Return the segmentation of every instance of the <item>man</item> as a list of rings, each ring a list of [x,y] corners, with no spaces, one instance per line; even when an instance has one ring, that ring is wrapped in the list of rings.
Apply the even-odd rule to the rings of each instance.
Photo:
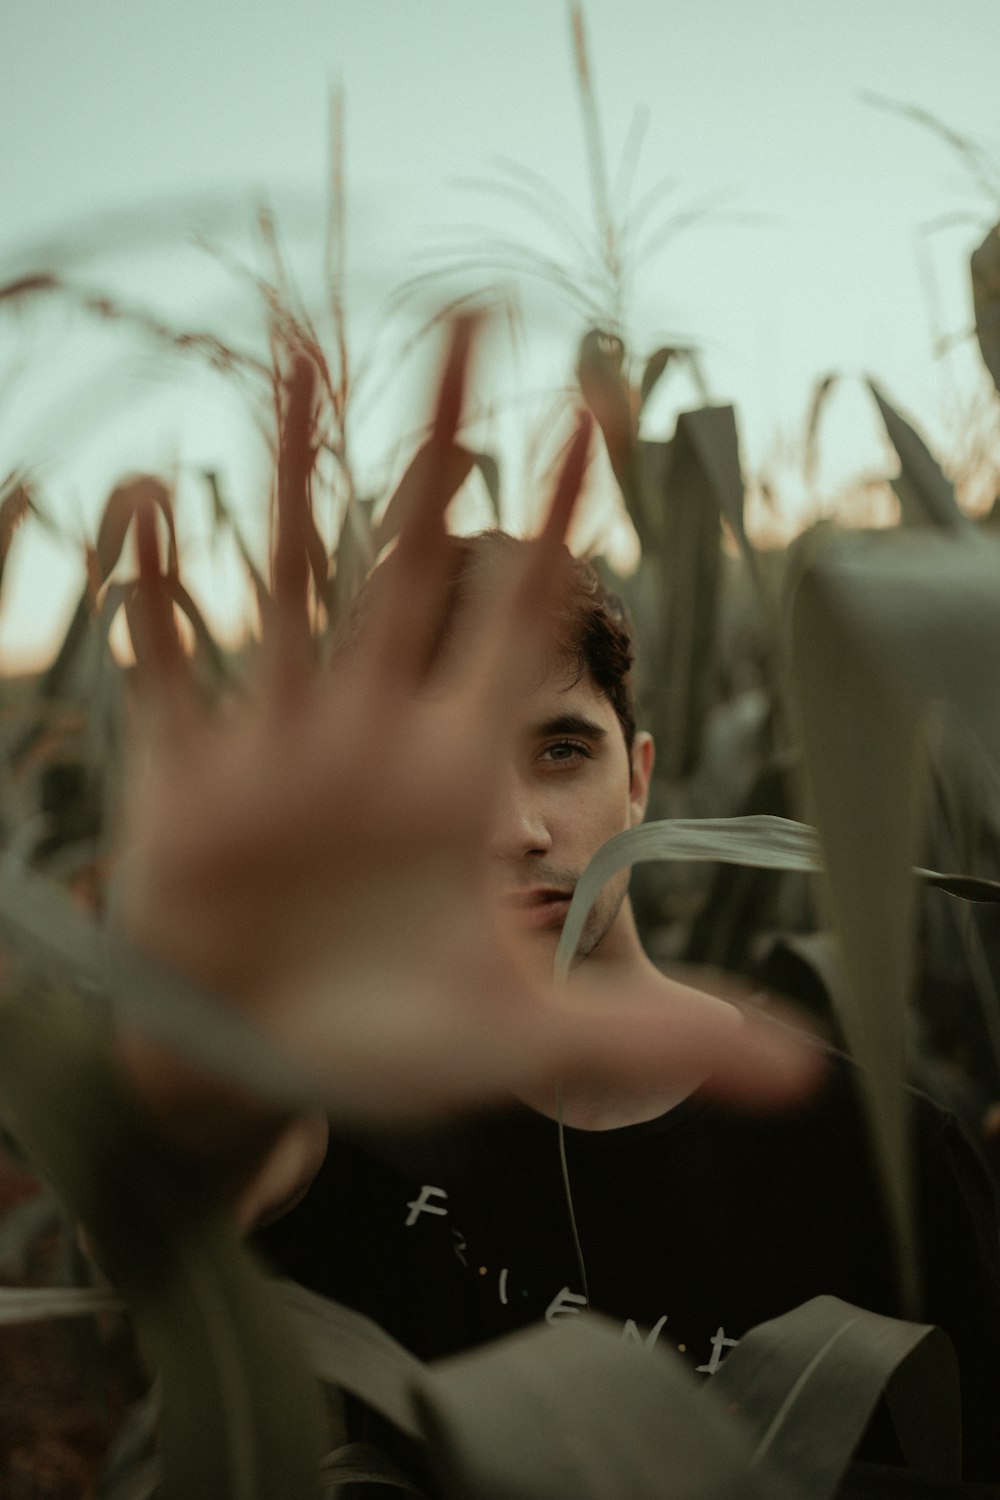
[[[534,1320],[575,1316],[587,1303],[620,1319],[625,1338],[672,1344],[707,1374],[749,1326],[825,1291],[888,1313],[898,1311],[890,1251],[849,1070],[840,1064],[796,1117],[739,1115],[719,1098],[750,1104],[800,1099],[817,1080],[816,1057],[758,1018],[666,979],[644,958],[622,878],[600,896],[566,993],[554,989],[550,967],[573,885],[599,845],[644,815],[653,745],[632,723],[629,629],[587,565],[569,563],[561,541],[580,482],[589,432],[577,432],[541,538],[530,546],[495,537],[465,544],[447,538],[430,484],[369,591],[356,636],[319,685],[310,670],[305,568],[310,372],[300,365],[292,382],[283,442],[274,617],[258,689],[241,710],[206,726],[193,702],[160,574],[152,514],[139,515],[143,604],[140,658],[156,689],[148,694],[146,778],[134,780],[127,823],[133,856],[122,916],[134,942],[234,1003],[316,1078],[336,1123],[328,1150],[325,1117],[290,1122],[126,1037],[122,1054],[151,1111],[216,1177],[246,1225],[281,1216],[263,1241],[276,1266],[374,1316],[424,1358],[455,1350]],[[1000,1330],[992,1207],[948,1126],[927,1110],[920,1117],[923,1201],[941,1220],[926,1240],[927,1312],[955,1337],[963,1367],[975,1473],[995,1469],[992,1364]],[[457,423],[464,353],[459,335],[444,379],[427,471],[439,472]],[[385,1138],[385,1122],[427,1118],[493,1102],[503,1110],[476,1123]],[[560,1166],[559,1111],[564,1115],[566,1172]]]
[[[712,1099],[696,1067],[659,1086],[525,1089],[504,1110],[431,1135],[358,1139],[335,1134],[323,1165],[301,1204],[259,1238],[279,1269],[373,1317],[424,1358],[456,1352],[533,1322],[572,1318],[588,1305],[617,1319],[624,1337],[645,1345],[667,1344],[708,1375],[749,1328],[824,1292],[889,1315],[902,1315],[885,1213],[850,1065],[837,1058],[815,1096],[792,1112],[746,1113]],[[631,627],[588,563],[573,560],[540,668],[523,690],[494,746],[501,771],[488,848],[490,908],[503,941],[527,972],[549,975],[574,885],[599,847],[644,816],[654,753],[650,736],[634,727]],[[1000,1259],[989,1189],[952,1122],[922,1099],[917,1110],[926,1317],[948,1330],[959,1351],[974,1473],[996,1473],[994,1357],[1000,1348]],[[608,883],[590,914],[577,955],[574,994],[612,1014],[633,992],[661,988],[663,1006],[712,1009],[739,1030],[742,1013],[718,999],[686,991],[657,972],[642,951],[623,876]],[[439,650],[460,630],[468,598],[485,592],[527,545],[491,532],[448,544],[454,561],[449,619]]]

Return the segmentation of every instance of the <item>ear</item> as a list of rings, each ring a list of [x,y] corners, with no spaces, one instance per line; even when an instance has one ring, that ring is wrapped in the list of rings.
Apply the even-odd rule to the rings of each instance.
[[[651,778],[655,757],[655,749],[652,737],[648,732],[640,731],[635,734],[631,754],[631,779],[630,788],[631,826],[637,826],[642,822],[646,812]]]

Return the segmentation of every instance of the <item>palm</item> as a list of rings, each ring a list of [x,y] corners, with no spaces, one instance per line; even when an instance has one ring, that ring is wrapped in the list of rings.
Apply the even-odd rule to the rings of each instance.
[[[800,1081],[807,1066],[770,1034],[740,1036],[682,1003],[670,1014],[636,996],[634,1010],[608,1019],[527,982],[493,930],[485,898],[486,846],[498,773],[492,748],[524,682],[537,664],[545,620],[557,594],[562,538],[580,484],[589,433],[581,424],[544,529],[522,571],[469,621],[462,655],[427,674],[445,583],[444,529],[433,477],[400,537],[392,589],[383,590],[358,640],[323,677],[309,670],[305,551],[311,373],[302,362],[291,381],[283,448],[273,633],[255,689],[229,719],[207,723],[194,708],[159,571],[152,515],[139,515],[148,739],[145,776],[132,787],[128,820],[132,859],[126,916],[136,942],[240,1007],[322,1079],[324,1093],[349,1114],[418,1113],[471,1104],[569,1073],[645,1083],[711,1055],[736,1093],[776,1094]],[[445,374],[431,451],[445,455],[458,419],[466,339],[459,333]]]

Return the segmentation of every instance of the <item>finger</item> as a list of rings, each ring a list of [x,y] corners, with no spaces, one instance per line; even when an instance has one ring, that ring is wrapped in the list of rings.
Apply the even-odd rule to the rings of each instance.
[[[421,680],[435,652],[446,611],[450,556],[443,517],[452,495],[446,478],[462,413],[469,357],[478,319],[468,316],[455,319],[441,379],[421,483],[401,532],[392,562],[391,580],[372,616],[369,638],[377,678],[391,675],[410,683]]]
[[[512,622],[517,630],[529,636],[534,631],[542,631],[560,604],[565,540],[580,496],[588,464],[594,421],[588,411],[581,410],[553,494],[543,528],[532,549],[515,597]]]
[[[584,1086],[597,1084],[670,1092],[675,1087],[751,1107],[786,1107],[806,1099],[821,1083],[825,1066],[825,1049],[807,1032],[774,1015],[709,1004],[664,1004],[662,994],[655,1006],[631,1005],[610,1012],[606,1006],[569,1011],[557,1022],[550,1043],[560,1082]]]
[[[465,665],[473,680],[476,719],[487,727],[504,725],[527,684],[535,680],[549,665],[556,634],[552,628],[564,600],[570,560],[564,542],[580,495],[587,464],[594,421],[583,411],[573,432],[541,533],[523,549],[523,562],[500,577],[478,612],[478,619],[470,621],[462,652]]]
[[[313,529],[310,500],[310,478],[314,461],[312,427],[316,377],[315,367],[307,357],[298,354],[286,381],[278,467],[278,503],[277,532],[272,569],[274,603],[271,650],[273,671],[277,680],[288,687],[309,671],[312,645],[308,606],[309,544]]]
[[[541,542],[550,547],[564,543],[581,490],[589,459],[594,420],[586,410],[581,410],[559,475],[540,538]]]
[[[827,1052],[799,1028],[729,1007],[666,1001],[659,985],[653,997],[631,996],[620,1006],[551,1003],[521,984],[495,973],[481,991],[489,998],[486,1014],[465,1013],[442,1003],[440,990],[423,993],[421,976],[387,1022],[384,995],[333,1008],[327,1003],[282,1012],[282,1042],[321,1082],[326,1108],[345,1118],[422,1118],[486,1105],[516,1096],[543,1110],[556,1099],[557,1090],[606,1093],[648,1101],[658,1115],[694,1092],[753,1109],[791,1107],[807,1099],[822,1084]],[[359,975],[356,988],[363,995],[367,981]]]
[[[176,626],[173,601],[161,569],[157,521],[158,508],[152,501],[143,499],[135,508],[136,543],[139,577],[137,589],[126,610],[137,666],[137,679],[141,698],[148,712],[157,719],[160,728],[179,732],[187,720],[192,706],[189,666]]]

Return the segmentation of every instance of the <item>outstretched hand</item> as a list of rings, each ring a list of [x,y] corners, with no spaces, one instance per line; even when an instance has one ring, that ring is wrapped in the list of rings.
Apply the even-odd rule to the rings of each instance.
[[[449,570],[440,475],[458,428],[471,327],[460,322],[453,335],[434,419],[426,483],[400,534],[388,587],[376,590],[362,627],[329,670],[316,671],[309,623],[307,541],[314,374],[306,359],[297,360],[288,381],[281,447],[273,609],[253,689],[236,708],[210,717],[199,707],[162,579],[153,509],[138,512],[140,591],[136,630],[144,744],[125,813],[130,862],[123,916],[132,941],[240,1009],[311,1073],[347,1118],[415,1116],[478,1104],[563,1081],[647,1089],[711,1071],[715,1091],[755,1102],[801,1094],[817,1070],[814,1054],[787,1031],[750,1018],[740,1026],[678,985],[675,1003],[664,1004],[662,986],[632,995],[612,1010],[525,975],[491,921],[486,896],[487,845],[500,774],[495,747],[524,687],[545,667],[544,632],[559,598],[563,541],[584,473],[591,427],[580,419],[541,533],[505,585],[466,609],[460,647],[438,650]]]

